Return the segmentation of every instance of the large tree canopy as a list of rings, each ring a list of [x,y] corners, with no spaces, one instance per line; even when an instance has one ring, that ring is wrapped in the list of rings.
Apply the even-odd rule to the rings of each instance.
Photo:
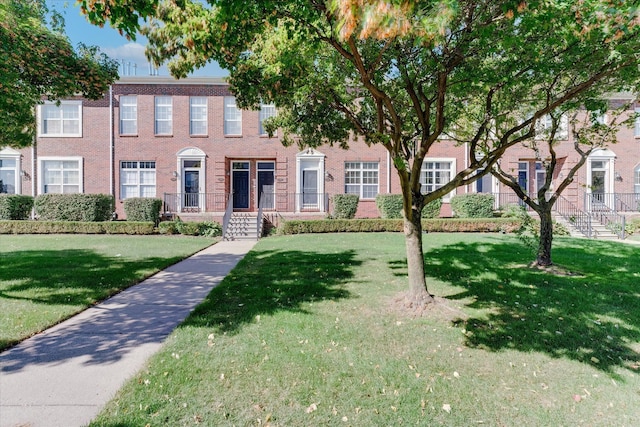
[[[260,102],[275,102],[279,115],[269,126],[283,128],[284,142],[315,146],[326,143],[347,146],[350,135],[356,135],[369,144],[382,144],[389,152],[398,173],[403,192],[411,303],[420,306],[432,301],[425,284],[420,213],[426,203],[478,178],[477,170],[490,170],[507,148],[533,136],[537,121],[554,110],[585,105],[602,94],[635,85],[638,78],[639,27],[637,2],[617,0],[585,0],[574,2],[562,0],[391,0],[211,0],[207,2],[191,0],[81,0],[91,21],[102,25],[108,21],[132,36],[142,18],[148,20],[141,32],[149,38],[148,57],[157,62],[168,60],[171,73],[180,78],[213,59],[230,71],[230,83],[241,107],[257,107]],[[468,149],[470,163],[459,170],[448,183],[424,193],[420,178],[423,161],[432,148],[447,138],[455,138]]]
[[[24,147],[32,144],[35,131],[34,105],[42,102],[43,95],[55,100],[81,93],[88,98],[95,99],[103,97],[108,87],[117,77],[117,63],[100,54],[95,47],[80,46],[78,50],[74,50],[66,36],[60,31],[48,28],[45,22],[46,10],[43,0],[0,0],[0,146]]]

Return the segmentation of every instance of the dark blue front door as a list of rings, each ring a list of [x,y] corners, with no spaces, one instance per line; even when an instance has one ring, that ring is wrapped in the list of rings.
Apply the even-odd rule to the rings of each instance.
[[[234,209],[249,209],[249,170],[234,170],[232,180],[233,178],[233,205]]]

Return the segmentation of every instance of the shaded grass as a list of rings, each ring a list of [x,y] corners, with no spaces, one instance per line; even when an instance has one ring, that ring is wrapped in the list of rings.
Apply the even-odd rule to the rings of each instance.
[[[531,255],[513,236],[464,234],[431,234],[424,236],[430,291],[445,297],[462,312],[459,321],[435,317],[411,318],[398,313],[390,302],[407,287],[403,235],[382,233],[291,236],[263,239],[166,342],[165,347],[116,396],[92,425],[108,427],[138,425],[270,425],[274,426],[339,425],[369,426],[374,425],[633,425],[640,416],[637,400],[640,381],[637,374],[639,317],[637,311],[640,248],[613,243],[558,238],[555,255],[556,261],[581,275],[557,276],[527,268]]]
[[[97,302],[210,245],[212,241],[207,239],[160,236],[101,236],[69,235],[2,235],[0,241],[0,350],[8,347],[63,320]]]

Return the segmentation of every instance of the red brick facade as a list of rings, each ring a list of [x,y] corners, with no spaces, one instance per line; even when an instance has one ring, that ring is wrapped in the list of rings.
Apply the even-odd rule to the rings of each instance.
[[[116,199],[116,210],[119,217],[124,218],[123,201],[125,191],[130,195],[152,195],[165,201],[165,209],[186,219],[197,218],[221,219],[229,193],[235,192],[234,211],[257,211],[259,190],[273,191],[273,200],[266,202],[267,210],[275,210],[283,216],[325,217],[331,211],[330,196],[347,192],[347,166],[374,168],[354,173],[369,177],[369,190],[378,193],[400,193],[398,178],[385,149],[380,146],[368,147],[361,142],[351,141],[349,150],[326,146],[311,150],[283,146],[278,136],[270,138],[260,134],[260,113],[256,111],[241,111],[241,134],[225,135],[225,97],[231,97],[228,87],[221,79],[195,78],[179,81],[161,77],[130,77],[121,79],[100,101],[76,100],[81,102],[81,136],[48,136],[41,130],[33,148],[0,151],[0,157],[19,158],[20,185],[16,192],[24,194],[40,194],[51,188],[74,192],[75,186],[57,186],[57,173],[73,185],[77,180],[80,192],[113,194]],[[640,189],[640,141],[632,128],[619,131],[618,143],[593,158],[604,163],[586,164],[564,194],[566,198],[581,203],[593,180],[592,166],[602,167],[607,193],[638,193]],[[464,168],[469,161],[465,146],[443,141],[434,145],[427,158],[435,168],[450,167],[452,175]],[[530,191],[535,191],[539,176],[533,154],[528,148],[512,147],[501,160],[502,167],[517,172],[520,167]],[[191,136],[190,97],[204,97],[206,101],[206,132]],[[171,132],[156,135],[156,97],[169,97]],[[477,192],[511,193],[488,176],[481,182],[458,188],[455,193]],[[571,141],[559,145],[560,166],[553,175],[556,180],[561,178],[576,160]],[[357,217],[378,217],[374,196],[360,199]],[[128,134],[121,133],[121,111],[133,113],[136,131]],[[134,96],[135,110],[121,106],[122,96]],[[446,198],[440,215],[449,217],[451,210]],[[46,161],[47,167],[62,167],[64,171],[42,171]],[[56,160],[71,160],[62,166]],[[184,194],[196,194],[189,200]]]

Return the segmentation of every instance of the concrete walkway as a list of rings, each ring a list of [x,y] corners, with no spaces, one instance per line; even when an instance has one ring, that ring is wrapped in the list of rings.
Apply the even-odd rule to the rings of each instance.
[[[174,329],[209,293],[255,245],[255,240],[218,243],[128,289],[123,292],[28,340],[0,355],[0,427],[74,427],[88,424],[122,385],[140,369],[148,358],[160,348],[164,340]]]

